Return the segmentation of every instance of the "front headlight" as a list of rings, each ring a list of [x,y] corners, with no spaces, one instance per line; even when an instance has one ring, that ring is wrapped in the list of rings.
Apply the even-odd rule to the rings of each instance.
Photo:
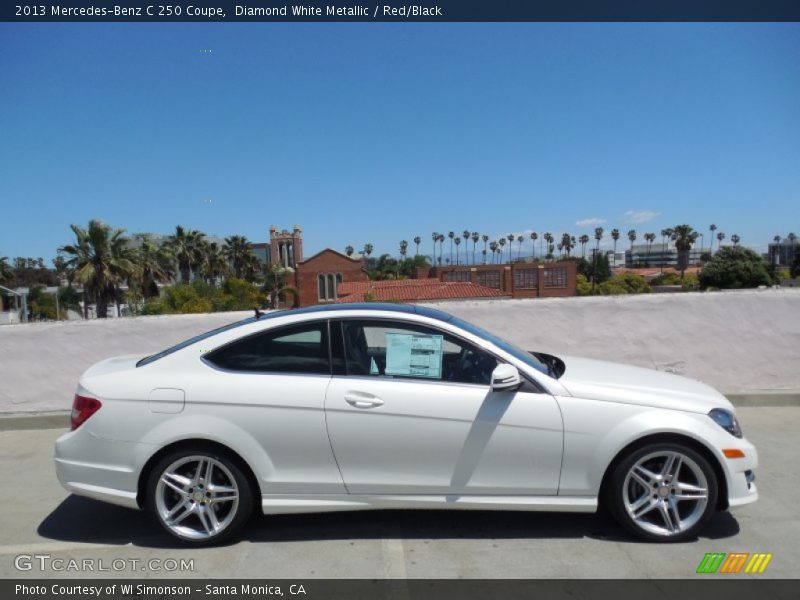
[[[725,409],[716,408],[711,410],[708,414],[708,416],[724,429],[737,438],[742,438],[742,432],[738,422],[735,416],[732,412]]]

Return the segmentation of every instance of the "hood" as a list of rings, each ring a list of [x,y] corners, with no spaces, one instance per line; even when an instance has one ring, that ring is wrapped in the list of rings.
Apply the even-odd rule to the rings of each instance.
[[[558,380],[569,392],[572,396],[589,399],[705,413],[714,408],[722,408],[733,410],[731,403],[715,389],[699,381],[676,375],[649,369],[596,360],[561,356],[565,366],[563,374]]]

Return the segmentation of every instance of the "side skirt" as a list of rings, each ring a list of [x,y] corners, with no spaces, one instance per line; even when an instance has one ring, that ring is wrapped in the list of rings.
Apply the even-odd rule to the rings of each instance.
[[[375,495],[365,496],[343,495],[262,495],[262,510],[264,514],[282,514],[328,512],[379,509],[457,509],[502,510],[557,512],[576,512],[591,513],[596,512],[598,505],[597,497],[520,496],[496,496],[404,495]]]

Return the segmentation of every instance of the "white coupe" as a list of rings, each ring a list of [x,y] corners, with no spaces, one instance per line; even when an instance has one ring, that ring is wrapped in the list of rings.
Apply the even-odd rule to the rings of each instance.
[[[187,544],[206,545],[229,539],[244,525],[256,504],[267,514],[390,508],[425,508],[595,512],[602,504],[631,533],[651,541],[678,541],[697,535],[715,511],[756,501],[756,448],[743,437],[729,400],[705,384],[670,374],[604,362],[523,351],[488,332],[444,312],[416,306],[367,304],[321,306],[262,314],[206,333],[154,355],[111,358],[92,366],[80,379],[72,410],[72,430],[57,439],[54,465],[61,484],[73,493],[129,507],[149,510],[168,533]]]

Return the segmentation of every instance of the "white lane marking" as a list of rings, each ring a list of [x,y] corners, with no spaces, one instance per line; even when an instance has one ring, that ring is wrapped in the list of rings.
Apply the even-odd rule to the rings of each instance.
[[[39,543],[20,544],[4,545],[0,545],[0,554],[20,554],[50,552],[56,552],[76,550],[119,548],[120,549],[132,547],[132,543],[120,544],[73,543],[61,542],[43,542]]]

